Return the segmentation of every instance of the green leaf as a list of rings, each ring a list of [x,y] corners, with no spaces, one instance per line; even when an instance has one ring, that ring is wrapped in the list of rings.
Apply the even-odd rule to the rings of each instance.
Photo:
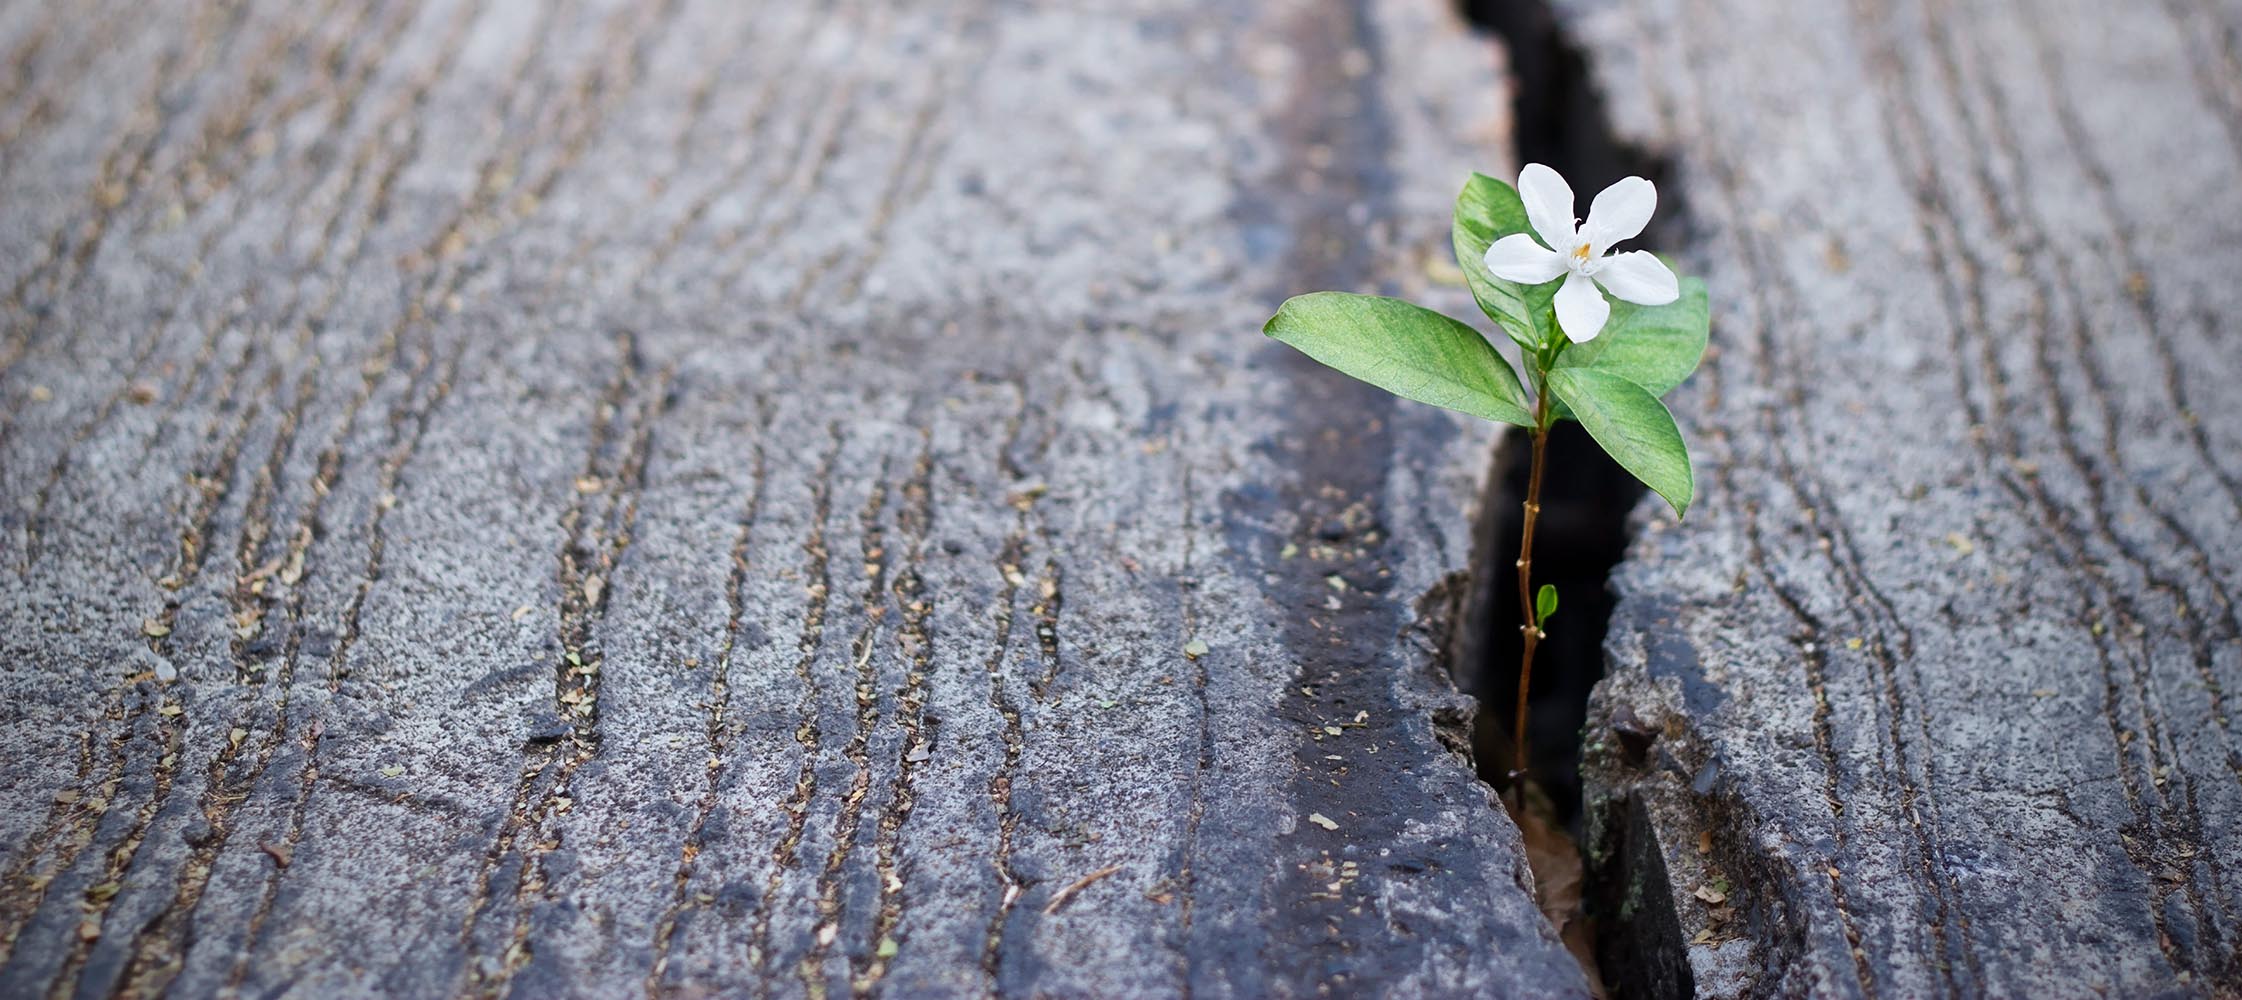
[[[1667,500],[1679,516],[1683,516],[1693,497],[1693,480],[1687,449],[1669,412],[1650,391],[1620,376],[1592,368],[1559,368],[1551,370],[1547,383],[1554,396],[1565,403],[1603,449],[1625,469]]]
[[[1709,310],[1706,288],[1701,278],[1682,278],[1679,299],[1662,306],[1641,306],[1612,298],[1610,318],[1598,337],[1586,343],[1572,345],[1559,355],[1555,367],[1592,369],[1624,378],[1661,397],[1691,375],[1701,360],[1708,342]]]
[[[1457,260],[1480,307],[1520,348],[1533,352],[1547,337],[1551,301],[1562,280],[1535,286],[1524,286],[1495,277],[1485,268],[1484,257],[1492,243],[1509,234],[1532,231],[1519,195],[1509,184],[1474,172],[1458,196],[1453,216],[1452,241]]]
[[[1442,314],[1396,299],[1336,292],[1317,292],[1288,299],[1263,331],[1328,366],[1406,398],[1505,423],[1532,427],[1532,416],[1516,372],[1475,329]]]
[[[1536,614],[1537,622],[1545,622],[1556,612],[1558,605],[1558,592],[1552,584],[1544,584],[1539,588],[1536,599]]]

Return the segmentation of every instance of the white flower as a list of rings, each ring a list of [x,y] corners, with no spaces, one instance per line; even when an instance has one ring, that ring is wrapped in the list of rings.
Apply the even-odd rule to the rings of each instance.
[[[1527,285],[1542,284],[1563,275],[1566,281],[1553,298],[1558,323],[1568,338],[1578,344],[1598,336],[1611,311],[1596,285],[1625,301],[1654,307],[1675,301],[1679,294],[1676,276],[1650,252],[1634,251],[1607,255],[1611,245],[1638,236],[1649,220],[1657,204],[1654,184],[1639,176],[1629,176],[1613,184],[1594,198],[1586,222],[1576,227],[1573,214],[1574,194],[1565,180],[1552,168],[1536,163],[1525,166],[1517,184],[1530,224],[1543,243],[1522,232],[1497,240],[1485,253],[1485,264],[1495,277]]]

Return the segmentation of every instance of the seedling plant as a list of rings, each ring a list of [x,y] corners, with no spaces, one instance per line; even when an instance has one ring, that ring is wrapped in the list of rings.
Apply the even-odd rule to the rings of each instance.
[[[1688,448],[1662,398],[1692,373],[1708,345],[1709,312],[1706,288],[1697,278],[1678,278],[1668,263],[1645,250],[1612,251],[1642,233],[1656,209],[1656,187],[1641,177],[1625,177],[1596,196],[1584,221],[1576,219],[1573,190],[1555,170],[1529,163],[1515,187],[1479,173],[1470,178],[1456,201],[1451,238],[1458,263],[1479,307],[1519,350],[1517,368],[1470,324],[1399,299],[1332,291],[1295,296],[1285,302],[1263,331],[1328,366],[1403,397],[1526,429],[1531,447],[1517,571],[1522,643],[1513,742],[1514,779],[1525,776],[1527,707],[1535,652],[1559,603],[1554,586],[1532,589],[1533,546],[1551,427],[1575,419],[1613,460],[1684,515],[1694,495]]]

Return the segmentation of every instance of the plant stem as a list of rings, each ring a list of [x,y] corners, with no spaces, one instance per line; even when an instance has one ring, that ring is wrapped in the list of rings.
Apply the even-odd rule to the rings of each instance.
[[[1514,774],[1521,779],[1529,771],[1527,734],[1528,702],[1533,662],[1538,642],[1543,636],[1530,583],[1534,532],[1540,508],[1540,497],[1550,419],[1545,377],[1537,380],[1542,388],[1537,394],[1528,486],[1523,509],[1523,524],[1519,558],[1516,563],[1521,611],[1522,650],[1517,693],[1514,732]]]

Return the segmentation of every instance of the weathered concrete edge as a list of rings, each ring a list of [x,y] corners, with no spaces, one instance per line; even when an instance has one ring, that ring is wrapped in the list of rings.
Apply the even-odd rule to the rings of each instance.
[[[1469,732],[1479,705],[1458,684],[1459,652],[1486,627],[1470,614],[1468,579],[1484,561],[1479,539],[1484,511],[1499,489],[1504,429],[1318,377],[1288,350],[1272,344],[1268,357],[1295,389],[1327,405],[1289,403],[1321,431],[1302,438],[1384,439],[1393,446],[1383,470],[1333,468],[1307,462],[1287,506],[1312,527],[1329,486],[1379,501],[1388,530],[1415,519],[1412,529],[1439,537],[1437,562],[1417,557],[1393,566],[1393,589],[1377,600],[1380,635],[1358,634],[1356,650],[1384,662],[1356,690],[1399,710],[1418,765],[1386,795],[1444,807],[1412,819],[1392,850],[1426,853],[1476,870],[1445,875],[1473,879],[1489,893],[1475,913],[1452,912],[1415,876],[1387,881],[1381,908],[1417,924],[1426,951],[1415,964],[1387,965],[1392,981],[1355,981],[1394,995],[1588,996],[1587,982],[1538,908],[1521,835],[1470,758]],[[1350,36],[1375,54],[1372,74],[1407,76],[1432,100],[1334,117],[1326,101],[1355,82],[1336,58],[1309,75],[1317,84],[1287,116],[1302,130],[1294,140],[1446,151],[1481,144],[1480,114],[1507,103],[1501,83],[1504,54],[1495,40],[1473,33],[1445,0],[1361,0],[1353,19],[1304,18],[1287,24],[1296,44],[1307,52],[1335,50]],[[1385,177],[1355,177],[1276,209],[1309,234],[1287,271],[1314,285],[1372,281],[1382,290],[1464,316],[1476,309],[1460,288],[1432,287],[1403,250],[1420,242],[1445,255],[1447,216],[1458,167],[1491,168],[1388,153]],[[1418,234],[1383,234],[1401,245],[1369,255],[1345,219],[1355,198],[1390,201],[1388,214],[1402,220],[1427,220]],[[1272,585],[1272,599],[1326,594],[1320,573]],[[1471,940],[1476,956],[1438,956],[1442,940]],[[1314,962],[1317,942],[1295,937],[1303,964]],[[1309,785],[1294,783],[1296,812],[1307,813]],[[1309,566],[1303,558],[1277,574],[1290,578]],[[1383,543],[1364,538],[1369,548],[1396,554]],[[1424,938],[1427,922],[1450,925]],[[1362,404],[1361,410],[1329,406],[1338,400]],[[1331,124],[1337,136],[1317,134]]]

